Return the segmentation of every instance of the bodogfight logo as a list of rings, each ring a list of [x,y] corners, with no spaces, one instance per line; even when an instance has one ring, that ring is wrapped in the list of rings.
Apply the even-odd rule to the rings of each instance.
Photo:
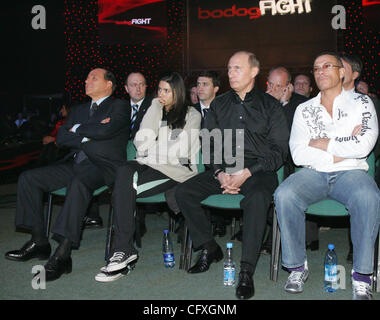
[[[231,8],[223,9],[219,9],[209,10],[198,7],[198,19],[218,19],[223,18],[242,17],[247,16],[251,19],[256,19],[264,15],[269,12],[273,15],[281,14],[280,15],[299,13],[297,14],[307,13],[311,12],[311,0],[265,0],[259,2],[259,7],[253,7],[249,8],[239,7],[235,3]]]

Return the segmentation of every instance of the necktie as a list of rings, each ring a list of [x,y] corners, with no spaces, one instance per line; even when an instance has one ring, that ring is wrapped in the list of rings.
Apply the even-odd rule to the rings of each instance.
[[[91,117],[97,110],[99,106],[95,103],[93,103],[90,109],[90,111],[89,116]]]
[[[132,105],[132,113],[130,129],[130,137],[132,136],[132,132],[134,127],[137,116],[138,109],[138,105],[137,104],[133,104],[135,105]]]
[[[78,152],[75,157],[75,162],[78,164],[83,161],[83,160],[87,158],[87,157],[83,150],[82,150]],[[94,102],[91,107],[89,113],[89,117],[93,117],[92,116],[97,110],[99,106]]]
[[[209,110],[208,108],[204,108],[203,111],[203,118],[205,118],[206,117]]]

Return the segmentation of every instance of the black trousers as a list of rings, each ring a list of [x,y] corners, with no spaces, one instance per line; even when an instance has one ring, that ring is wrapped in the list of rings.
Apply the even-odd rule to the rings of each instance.
[[[122,251],[129,254],[136,252],[133,243],[134,239],[135,225],[136,199],[142,197],[146,197],[155,195],[165,191],[175,186],[177,182],[171,179],[159,171],[152,168],[146,165],[142,165],[135,161],[128,161],[125,165],[118,168],[113,193],[114,221],[114,251]],[[136,187],[140,186],[145,185],[147,189],[137,195]],[[154,186],[148,182],[163,180],[160,184]]]
[[[245,262],[251,264],[254,271],[260,254],[260,249],[265,231],[267,220],[267,213],[272,201],[273,194],[278,184],[277,176],[275,172],[258,172],[245,181],[241,188],[241,193],[244,197],[240,204],[243,211],[243,221],[244,225],[242,239],[242,252],[241,263]],[[213,240],[210,221],[207,217],[200,203],[210,195],[223,193],[219,181],[214,179],[213,172],[209,170],[194,177],[179,185],[176,192],[176,199],[179,207],[185,218],[195,249],[199,249],[208,242]]]
[[[18,182],[17,202],[15,223],[17,227],[29,229],[35,234],[44,235],[45,229],[43,196],[45,192],[50,192],[67,186],[66,197],[62,208],[53,225],[52,232],[63,237],[67,238],[73,242],[74,246],[79,246],[82,223],[83,219],[92,197],[93,191],[106,184],[101,171],[87,159],[78,164],[73,161],[34,169],[23,172],[20,176]]]

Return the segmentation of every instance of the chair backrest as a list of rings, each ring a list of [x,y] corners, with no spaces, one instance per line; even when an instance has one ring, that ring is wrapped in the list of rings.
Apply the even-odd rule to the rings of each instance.
[[[368,173],[371,177],[375,177],[375,156],[374,152],[371,152],[369,156],[368,156],[366,160],[369,166]]]
[[[129,161],[135,159],[136,155],[136,149],[133,143],[133,141],[132,139],[128,141],[127,148],[126,153],[127,151],[127,160]]]

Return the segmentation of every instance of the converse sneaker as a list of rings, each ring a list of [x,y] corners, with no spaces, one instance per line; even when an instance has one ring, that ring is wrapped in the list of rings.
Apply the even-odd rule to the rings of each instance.
[[[131,254],[127,254],[123,252],[115,252],[111,258],[110,258],[109,262],[106,267],[106,270],[108,273],[117,271],[123,269],[130,263],[138,259],[138,258],[137,254],[133,253]]]
[[[308,278],[309,274],[307,263],[308,262],[305,262],[303,271],[292,271],[289,276],[287,281],[284,287],[285,291],[291,293],[299,293],[303,292],[304,288],[304,284]]]
[[[372,300],[372,288],[371,284],[367,283],[368,282],[354,280],[353,276],[352,278],[352,279],[353,300]],[[371,278],[371,283],[372,281],[372,276]],[[353,270],[352,273],[353,275]]]

